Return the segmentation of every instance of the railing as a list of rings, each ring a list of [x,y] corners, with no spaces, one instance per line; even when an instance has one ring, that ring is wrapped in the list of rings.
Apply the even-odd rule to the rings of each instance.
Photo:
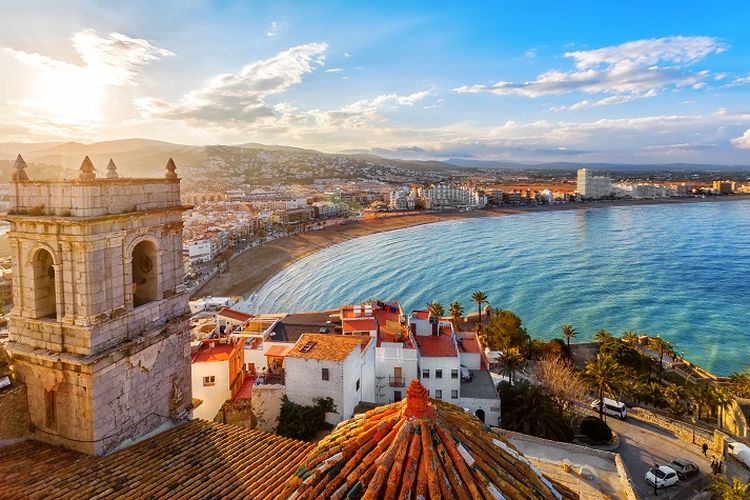
[[[405,381],[404,377],[398,377],[390,376],[389,379],[389,383],[390,387],[404,387],[405,385]]]

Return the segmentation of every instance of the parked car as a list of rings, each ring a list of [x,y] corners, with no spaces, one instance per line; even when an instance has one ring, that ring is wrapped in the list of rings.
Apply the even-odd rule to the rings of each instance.
[[[698,466],[694,462],[684,459],[680,458],[676,458],[667,465],[676,472],[680,480],[688,479],[695,476],[699,474],[700,470]]]
[[[603,411],[605,415],[612,416],[624,420],[627,415],[627,408],[624,403],[607,398],[604,398],[604,404]],[[596,400],[590,403],[591,409],[598,412],[599,408],[600,400]]]
[[[727,449],[728,453],[734,457],[739,461],[748,467],[750,467],[750,447],[742,443],[736,442],[727,442]]]
[[[670,467],[665,465],[651,468],[646,474],[644,479],[649,485],[654,486],[659,489],[677,485],[679,482],[679,478],[676,471]]]

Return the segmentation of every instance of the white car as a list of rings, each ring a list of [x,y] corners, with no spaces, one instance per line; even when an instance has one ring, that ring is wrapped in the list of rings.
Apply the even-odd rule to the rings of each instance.
[[[624,403],[607,398],[604,398],[603,414],[624,420],[627,415],[627,408]],[[590,408],[598,413],[600,401],[599,400],[595,400],[590,403]]]
[[[665,465],[651,468],[645,475],[645,480],[650,486],[655,486],[660,489],[676,485],[679,483],[679,480],[677,472],[671,468]]]
[[[742,443],[736,442],[727,442],[727,450],[729,454],[733,456],[738,460],[748,467],[750,467],[750,447]]]

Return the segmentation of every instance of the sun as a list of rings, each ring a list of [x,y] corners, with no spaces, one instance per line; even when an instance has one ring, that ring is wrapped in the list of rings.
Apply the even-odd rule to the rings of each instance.
[[[89,124],[93,122],[99,122],[103,120],[103,108],[107,95],[106,89],[90,68],[69,67],[37,73],[33,86],[34,88],[33,97],[30,101],[33,106],[51,120],[71,124]]]

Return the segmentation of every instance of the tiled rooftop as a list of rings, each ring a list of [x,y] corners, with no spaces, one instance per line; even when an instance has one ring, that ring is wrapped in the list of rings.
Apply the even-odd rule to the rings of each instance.
[[[323,498],[485,498],[541,499],[578,498],[573,492],[548,480],[520,454],[515,447],[502,437],[487,430],[479,420],[456,406],[427,398],[426,390],[416,379],[409,387],[406,400],[371,410],[339,424],[305,459],[295,474],[284,485],[280,498],[312,499]]]
[[[305,333],[297,342],[294,347],[285,354],[287,358],[315,359],[320,360],[341,361],[345,359],[353,350],[357,348],[363,351],[372,339],[367,336],[353,336],[317,334]],[[311,348],[307,349],[308,344]]]
[[[421,335],[416,336],[417,344],[420,354],[425,357],[453,357],[458,356],[458,352],[452,336],[447,335],[432,336]]]
[[[378,327],[377,321],[372,317],[367,318],[356,318],[344,319],[342,322],[342,330],[344,333],[362,331],[377,331]]]
[[[223,317],[236,321],[245,322],[254,317],[253,315],[242,312],[234,309],[228,308],[224,308],[218,312],[217,315]]]
[[[0,499],[29,498],[67,498],[74,499],[105,498],[109,499],[154,498],[162,499],[209,498],[277,499],[284,481],[297,470],[302,459],[315,445],[245,428],[196,420],[177,427],[106,457],[96,457],[37,442],[25,442],[0,449]]]
[[[217,338],[214,347],[210,347],[208,342],[203,342],[198,352],[192,356],[192,363],[201,362],[211,362],[224,361],[229,360],[235,350],[244,348],[244,338],[235,343],[229,342],[222,344]]]

